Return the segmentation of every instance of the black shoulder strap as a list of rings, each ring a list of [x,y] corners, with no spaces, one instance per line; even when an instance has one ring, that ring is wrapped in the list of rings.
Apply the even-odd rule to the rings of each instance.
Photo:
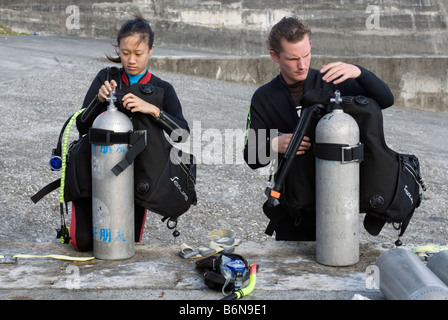
[[[62,147],[64,134],[67,127],[71,123],[69,122],[73,120],[85,109],[82,109],[76,112],[67,119],[62,128],[59,135],[56,148],[52,149],[52,156],[62,157],[62,151],[63,153]],[[51,192],[55,190],[61,186],[61,178],[59,178],[44,187],[34,195],[30,198],[35,204],[39,201],[45,196]]]
[[[146,130],[142,130],[140,131],[135,131],[131,133],[130,140],[130,144],[129,142],[130,147],[124,159],[113,168],[112,167],[112,172],[117,176],[129,166],[134,161],[138,154],[139,154],[145,149],[146,145]]]
[[[33,196],[32,195],[31,199],[35,204],[39,201],[45,196],[51,192],[55,190],[60,187],[61,181],[60,177],[59,179],[56,180],[52,182],[44,187],[38,192]]]
[[[120,90],[122,88],[121,73],[120,69],[118,67],[114,66],[109,66],[105,69],[107,69],[107,80],[109,83],[111,79],[110,76],[115,76],[116,74],[118,82],[117,80],[118,89]]]

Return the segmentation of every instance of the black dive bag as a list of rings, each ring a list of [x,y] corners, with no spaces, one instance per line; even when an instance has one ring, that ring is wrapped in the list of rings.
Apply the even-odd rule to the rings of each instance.
[[[364,145],[364,160],[360,165],[360,209],[362,213],[366,213],[364,224],[365,229],[372,235],[378,235],[386,223],[392,223],[395,229],[399,231],[399,236],[403,235],[416,208],[420,206],[422,199],[421,187],[425,192],[426,188],[420,174],[420,164],[418,159],[415,155],[398,153],[387,146],[384,134],[382,110],[374,100],[361,96],[355,97],[342,97],[342,104],[343,110],[355,119],[360,129],[360,140]]]
[[[197,270],[203,273],[204,277],[204,281],[208,288],[215,290],[222,291],[224,288],[224,291],[229,291],[234,292],[234,282],[227,282],[226,284],[226,279],[223,274],[221,268],[222,257],[227,256],[233,259],[238,259],[244,262],[247,271],[243,278],[243,282],[249,279],[250,275],[249,271],[250,267],[249,263],[245,258],[240,255],[231,253],[224,253],[217,255],[213,255],[196,261],[195,264]],[[224,284],[227,287],[223,288]]]

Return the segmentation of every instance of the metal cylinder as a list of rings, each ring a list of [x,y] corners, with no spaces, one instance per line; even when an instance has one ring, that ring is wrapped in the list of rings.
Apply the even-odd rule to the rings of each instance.
[[[331,266],[342,266],[353,265],[359,261],[359,161],[344,163],[340,161],[324,160],[316,157],[316,259],[318,263]],[[316,143],[343,144],[353,146],[359,144],[359,128],[355,120],[341,109],[336,109],[318,121],[316,129]]]
[[[395,300],[448,300],[448,287],[432,272],[424,264],[416,255],[407,250],[400,248],[395,248],[387,251],[380,255],[376,262],[379,272],[379,288],[386,299]]]
[[[96,258],[107,260],[117,260],[131,258],[134,254],[135,237],[134,224],[134,168],[133,163],[117,176],[110,170],[124,158],[129,147],[127,144],[99,145],[92,144],[92,206],[93,228],[93,253]],[[112,102],[107,111],[98,116],[95,120],[92,127],[94,128],[111,130],[115,132],[128,132],[134,129],[130,120],[124,113],[117,111]]]
[[[448,250],[444,250],[437,253],[430,258],[427,264],[427,266],[444,284],[448,286]]]

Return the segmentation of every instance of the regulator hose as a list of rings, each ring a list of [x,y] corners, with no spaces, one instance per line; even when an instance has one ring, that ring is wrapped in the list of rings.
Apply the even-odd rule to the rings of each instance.
[[[61,205],[64,203],[64,199],[65,179],[66,169],[67,157],[68,141],[70,133],[71,128],[73,124],[73,123],[80,113],[81,114],[85,109],[86,108],[82,108],[72,115],[69,122],[67,126],[67,129],[64,138],[62,150],[62,160],[61,175],[60,196],[59,200]]]
[[[63,142],[62,149],[61,179],[60,180],[60,193],[59,200],[60,204],[61,222],[61,229],[57,230],[57,238],[60,238],[62,243],[69,244],[70,242],[70,235],[69,228],[67,228],[64,216],[64,200],[65,180],[67,160],[67,156],[68,142],[71,128],[75,120],[78,116],[80,114],[86,109],[82,108],[72,115],[69,122],[68,122]]]

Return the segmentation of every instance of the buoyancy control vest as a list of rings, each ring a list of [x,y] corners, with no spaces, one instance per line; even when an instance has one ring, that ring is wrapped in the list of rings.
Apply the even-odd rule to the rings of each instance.
[[[398,153],[387,146],[384,134],[382,110],[374,100],[360,96],[356,97],[344,97],[342,103],[343,109],[355,119],[360,129],[360,140],[364,145],[364,160],[360,165],[360,211],[366,214],[364,221],[364,227],[371,235],[378,235],[386,223],[392,223],[399,232],[399,236],[403,235],[416,208],[420,206],[422,199],[421,187],[424,192],[426,188],[420,174],[420,164],[418,159],[415,155]]]
[[[173,218],[187,211],[191,204],[196,204],[195,182],[196,174],[195,160],[193,156],[173,147],[166,137],[156,119],[149,115],[138,113],[132,113],[124,108],[119,103],[119,109],[126,113],[131,119],[135,130],[147,130],[147,146],[135,160],[135,172],[134,176],[135,182],[135,199],[136,203],[159,214]],[[116,92],[122,96],[131,93],[156,106],[161,106],[163,101],[163,89],[154,85],[152,89],[149,84],[135,84]],[[171,134],[178,135],[178,131]]]
[[[360,96],[347,96],[342,98],[342,106],[344,111],[352,116],[358,124],[360,131],[360,141],[363,145],[363,160],[360,165],[360,213],[365,213],[364,227],[372,235],[378,235],[386,223],[392,223],[399,232],[399,236],[403,235],[414,212],[420,205],[422,197],[420,189],[427,190],[420,174],[420,165],[418,159],[415,155],[403,154],[398,153],[389,148],[385,142],[382,111],[375,100]],[[295,157],[284,182],[283,189],[279,202],[285,213],[295,217],[299,221],[300,209],[315,210],[315,156],[324,159],[341,161],[342,146],[336,146],[329,152],[324,153],[319,145],[313,145],[309,152],[305,153],[308,157],[301,156]],[[311,90],[303,100],[309,100],[304,103],[305,109],[316,103],[327,105],[327,110],[316,114],[306,130],[306,134],[313,138],[318,119],[329,110],[329,98],[333,95],[325,90]],[[271,220],[267,233],[272,234],[272,223],[276,223],[278,210],[272,210],[267,201],[263,207],[266,214]],[[276,177],[280,174],[281,166],[276,174]]]
[[[168,222],[172,221],[177,222],[177,218],[188,210],[191,205],[195,205],[197,201],[195,188],[196,178],[196,164],[194,156],[175,148],[166,138],[162,127],[168,127],[175,136],[174,140],[179,140],[178,136],[184,133],[176,123],[170,119],[161,110],[161,116],[157,119],[149,115],[140,113],[132,113],[122,107],[122,97],[128,93],[132,93],[149,103],[159,106],[163,106],[164,88],[155,86],[150,83],[142,84],[138,83],[129,87],[121,85],[121,78],[115,78],[120,84],[116,90],[118,109],[130,117],[135,131],[146,131],[146,147],[134,158],[134,189],[135,203],[163,216]],[[31,198],[36,203],[47,194],[62,185],[64,186],[64,203],[85,197],[90,197],[92,193],[91,182],[92,177],[91,170],[91,140],[97,141],[102,137],[96,132],[89,132],[70,144],[67,156],[66,176],[63,185],[59,179],[49,184]],[[64,124],[57,146],[61,144],[61,138],[66,126]],[[176,225],[171,224],[171,229]]]

